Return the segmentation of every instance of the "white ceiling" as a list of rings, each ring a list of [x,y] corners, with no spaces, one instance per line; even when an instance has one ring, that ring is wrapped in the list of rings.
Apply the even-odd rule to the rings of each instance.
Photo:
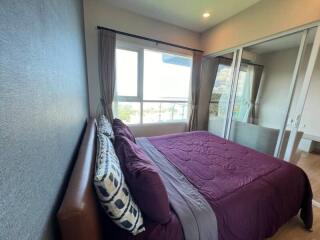
[[[198,32],[202,32],[230,17],[240,12],[262,0],[103,0],[112,5],[138,14],[152,18],[188,29]],[[204,12],[208,12],[212,15],[209,18],[205,19],[201,16]]]

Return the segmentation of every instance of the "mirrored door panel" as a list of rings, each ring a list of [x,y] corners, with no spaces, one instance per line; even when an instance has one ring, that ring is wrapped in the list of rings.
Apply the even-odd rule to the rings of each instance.
[[[303,31],[295,34],[290,35],[248,47],[243,49],[241,63],[236,84],[236,90],[233,102],[232,115],[228,138],[233,141],[240,144],[270,155],[275,155],[276,150],[279,137],[281,137],[281,131],[285,124],[289,107],[288,100],[292,93],[291,89],[294,81],[294,72],[297,62]],[[285,132],[284,138],[289,138],[289,132]],[[287,148],[284,144],[281,150]],[[282,151],[281,159],[285,151]]]
[[[224,137],[225,128],[229,103],[230,94],[231,94],[232,77],[234,72],[234,68],[235,58],[236,53],[231,53],[214,59],[214,66],[215,70],[212,74],[213,87],[209,105],[209,114],[208,131],[214,134],[219,136]]]
[[[320,101],[320,56],[319,52],[320,44],[320,29],[313,28],[308,31],[305,54],[304,54],[293,102],[290,112],[289,122],[287,129],[291,134],[287,146],[287,151],[285,155],[285,160],[298,165],[300,167],[306,172],[309,178],[313,192],[314,200],[320,203],[320,127],[319,123],[320,115],[320,109],[319,105]]]

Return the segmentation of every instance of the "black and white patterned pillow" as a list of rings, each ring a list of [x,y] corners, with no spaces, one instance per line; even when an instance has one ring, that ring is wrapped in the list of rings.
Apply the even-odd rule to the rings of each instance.
[[[134,201],[125,181],[124,176],[121,170],[119,161],[115,153],[112,143],[104,134],[98,133],[97,144],[97,153],[96,166],[94,180],[95,189],[101,204],[108,216],[120,227],[130,232],[134,235],[144,231],[145,229],[143,222],[143,218],[140,210]]]
[[[114,140],[114,134],[111,123],[106,119],[105,115],[101,115],[98,119],[97,129],[98,133],[101,133],[105,135],[112,140]]]

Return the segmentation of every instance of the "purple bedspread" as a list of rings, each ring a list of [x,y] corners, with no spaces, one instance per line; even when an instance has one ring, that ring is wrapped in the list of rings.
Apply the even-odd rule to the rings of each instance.
[[[215,212],[218,222],[219,240],[260,240],[273,235],[278,229],[282,225],[301,210],[300,215],[305,224],[306,228],[311,228],[313,219],[312,212],[312,192],[308,178],[301,169],[293,165],[253,150],[228,141],[207,132],[199,131],[195,132],[147,138],[151,143],[173,164],[179,169],[207,200]]]

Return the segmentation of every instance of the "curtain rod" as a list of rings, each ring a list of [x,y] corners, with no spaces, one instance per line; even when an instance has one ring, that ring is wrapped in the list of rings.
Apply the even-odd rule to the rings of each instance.
[[[196,49],[191,48],[175,44],[167,42],[142,36],[129,33],[120,31],[113,29],[108,28],[99,26],[97,26],[97,29],[99,29],[111,31],[116,33],[119,34],[127,36],[136,38],[145,40],[154,42],[158,44],[163,44],[179,48],[184,49],[191,51],[203,52],[202,50]]]

